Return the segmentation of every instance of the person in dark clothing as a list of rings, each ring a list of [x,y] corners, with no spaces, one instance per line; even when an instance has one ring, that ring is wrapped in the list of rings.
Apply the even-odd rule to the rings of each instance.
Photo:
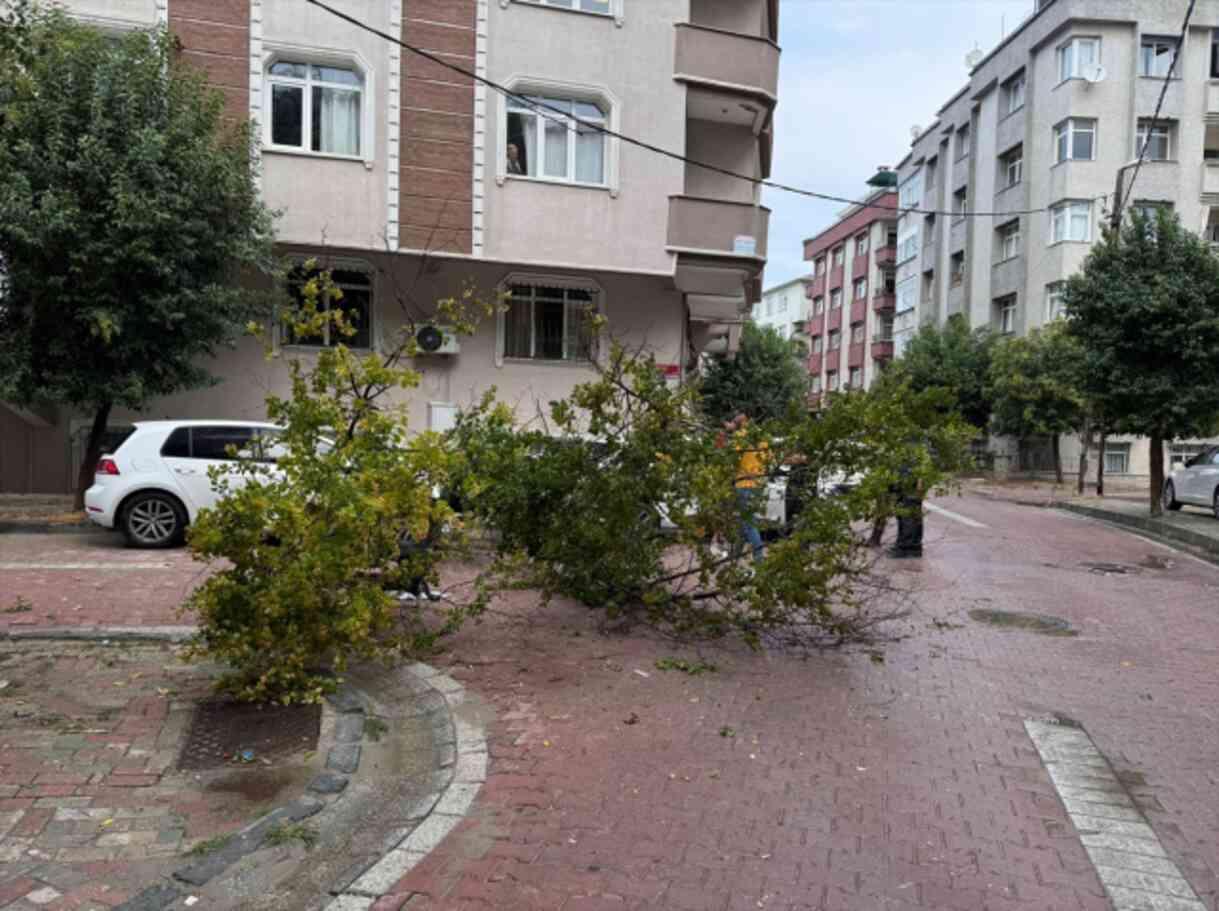
[[[898,528],[896,542],[889,552],[894,558],[909,558],[922,556],[924,528],[923,521],[923,494],[920,481],[913,476],[913,471],[908,465],[902,469],[896,495]]]

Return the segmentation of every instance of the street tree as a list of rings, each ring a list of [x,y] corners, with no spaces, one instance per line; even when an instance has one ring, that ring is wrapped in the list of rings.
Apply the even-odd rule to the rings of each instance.
[[[964,317],[958,314],[949,317],[943,326],[925,325],[910,340],[901,356],[894,361],[886,372],[886,382],[908,385],[914,391],[939,390],[948,393],[957,412],[970,424],[984,432],[989,424],[992,406],[987,390],[991,355],[996,337],[988,328],[970,329]]]
[[[75,492],[79,509],[92,476],[109,415],[115,406],[140,409],[154,398],[216,381],[207,368],[208,358],[265,311],[265,296],[249,289],[251,275],[272,271],[272,217],[257,196],[249,126],[225,122],[222,96],[177,57],[172,37],[164,31],[135,31],[117,38],[76,22],[60,11],[17,0],[0,12],[0,266],[0,397],[18,404],[55,403],[87,414],[93,419]]]
[[[1059,440],[1063,433],[1083,431],[1087,412],[1084,399],[1079,387],[1078,367],[1081,354],[1077,343],[1060,321],[1034,330],[1024,337],[1002,337],[993,346],[985,391],[993,406],[992,427],[996,432],[1023,439],[1048,436],[1051,440],[1057,483],[1064,483]]]
[[[739,350],[732,356],[719,357],[711,363],[703,379],[702,402],[707,415],[716,422],[722,422],[742,413],[754,420],[765,420],[779,417],[794,405],[804,403],[808,389],[808,374],[803,362],[804,348],[800,342],[784,338],[776,329],[748,323],[743,328]]]
[[[1082,348],[1082,390],[1106,418],[1106,425],[1113,431],[1148,437],[1151,480],[1149,512],[1159,516],[1164,478],[1163,444],[1166,439],[1205,435],[1219,415],[1219,387],[1206,379],[1219,374],[1219,260],[1201,237],[1183,228],[1174,212],[1162,210],[1152,219],[1134,211],[1119,231],[1108,230],[1090,252],[1081,271],[1065,282],[1064,298],[1069,330]]]

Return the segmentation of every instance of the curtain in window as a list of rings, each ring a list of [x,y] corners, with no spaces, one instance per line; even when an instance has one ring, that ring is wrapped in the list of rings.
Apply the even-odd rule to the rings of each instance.
[[[512,289],[512,294],[505,316],[504,356],[514,358],[527,358],[532,356],[531,346],[532,320],[532,295],[530,287],[517,286]]]
[[[360,154],[360,94],[356,92],[320,86],[313,86],[313,147],[315,151],[337,154],[356,155]]]
[[[588,318],[592,307],[591,292],[575,289],[567,291],[566,316],[566,337],[565,354],[567,360],[588,360],[591,355],[591,335],[588,324]]]
[[[563,117],[546,112],[548,116],[545,122],[545,159],[544,174],[548,177],[564,178],[569,176],[567,158],[568,126]]]
[[[534,356],[539,359],[554,360],[564,360],[565,322],[565,307],[561,292],[554,289],[538,289],[538,294],[534,306]]]

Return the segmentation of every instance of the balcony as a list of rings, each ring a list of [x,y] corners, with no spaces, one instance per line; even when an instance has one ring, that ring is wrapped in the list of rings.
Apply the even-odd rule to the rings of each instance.
[[[896,297],[894,292],[882,291],[873,296],[873,310],[878,313],[891,312],[895,310],[896,304]]]
[[[1206,103],[1205,122],[1209,124],[1219,124],[1219,82],[1211,81],[1206,84]]]
[[[1202,162],[1202,201],[1212,204],[1219,199],[1219,160],[1211,160]]]
[[[867,311],[867,303],[866,298],[861,298],[853,301],[851,305],[850,312],[849,323],[853,325],[861,322],[866,319]]]
[[[821,354],[813,354],[809,356],[807,364],[808,371],[810,375],[820,375],[822,368],[822,364],[823,358]]]
[[[752,204],[679,195],[670,197],[667,246],[673,252],[746,261],[759,267],[766,261],[770,209]]]
[[[892,265],[896,264],[897,249],[895,245],[887,245],[880,248],[875,251],[875,258],[877,265],[881,266]]]
[[[830,268],[829,287],[831,290],[842,287],[844,280],[844,267],[841,265]]]
[[[810,338],[823,334],[825,322],[825,315],[823,311],[822,313],[809,315],[805,320],[805,329],[806,333]]]
[[[678,23],[676,28],[675,79],[719,93],[728,93],[749,98],[756,102],[761,120],[767,120],[777,101],[780,48],[769,39],[701,25]],[[737,112],[730,110],[730,117]]]
[[[871,355],[874,360],[888,360],[893,358],[894,354],[894,342],[890,339],[875,339],[871,345]]]
[[[865,342],[851,343],[848,350],[848,367],[851,368],[859,367],[863,365],[865,353]]]
[[[842,324],[842,306],[830,309],[826,315],[826,329],[827,333],[834,330],[840,329]]]
[[[810,392],[808,396],[808,404],[810,408],[816,408],[820,406],[822,399],[822,392]]]
[[[827,276],[823,273],[814,276],[811,282],[807,293],[810,300],[818,296],[824,296],[826,290]]]
[[[852,279],[869,278],[869,265],[867,253],[852,258]]]

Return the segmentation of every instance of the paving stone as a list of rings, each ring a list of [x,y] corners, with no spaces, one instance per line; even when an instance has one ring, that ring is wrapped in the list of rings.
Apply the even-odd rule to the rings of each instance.
[[[168,884],[158,884],[145,889],[132,898],[116,907],[114,911],[161,911],[174,903],[183,893],[177,888]]]
[[[363,713],[347,713],[339,716],[335,723],[334,732],[335,741],[340,744],[356,743],[360,742],[364,734],[365,720]]]
[[[362,747],[358,744],[340,744],[331,748],[328,754],[326,768],[333,771],[349,774],[356,772],[359,766]]]
[[[321,794],[336,794],[342,792],[347,786],[348,780],[345,776],[324,772],[316,776],[309,784],[308,790]]]
[[[326,699],[337,713],[341,714],[352,713],[361,713],[365,711],[365,698],[358,690],[348,685],[341,685],[335,692],[327,695]]]

